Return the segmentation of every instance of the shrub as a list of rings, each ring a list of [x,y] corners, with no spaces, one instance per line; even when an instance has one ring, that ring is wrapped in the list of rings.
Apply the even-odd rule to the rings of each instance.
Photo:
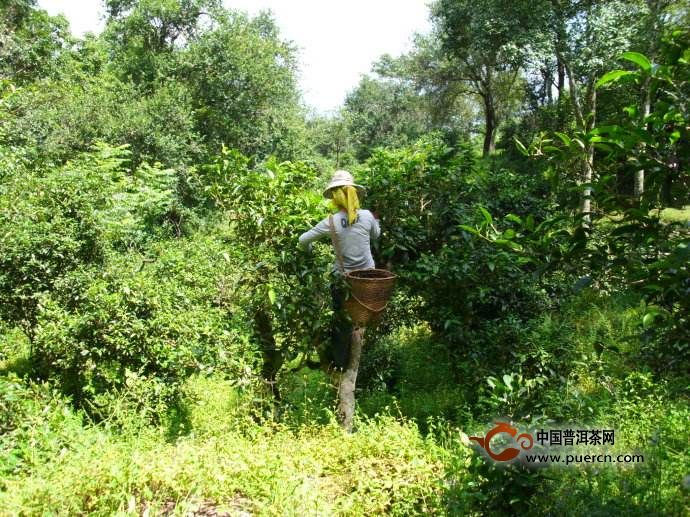
[[[416,145],[395,150],[377,149],[367,161],[361,172],[362,181],[368,186],[366,202],[372,210],[379,212],[384,232],[379,243],[379,257],[381,262],[392,262],[397,265],[416,260],[424,253],[434,253],[446,243],[466,209],[466,203],[471,200],[472,181],[476,170],[476,157],[468,147],[462,146],[456,149],[449,147],[438,137],[432,135],[420,140]]]
[[[246,319],[251,322],[250,329],[265,358],[264,374],[272,383],[284,362],[299,358],[305,362],[316,350],[324,354],[330,321],[329,271],[332,255],[318,244],[310,255],[298,247],[298,236],[326,215],[326,208],[316,188],[318,174],[303,162],[279,162],[272,158],[253,169],[248,168],[248,160],[235,151],[224,150],[215,163],[206,168],[207,187],[217,205],[227,207],[240,259],[241,280],[237,287]]]
[[[0,317],[17,325],[21,325],[29,337],[33,337],[33,331],[36,321],[39,299],[42,294],[51,290],[59,277],[83,264],[98,263],[102,260],[104,249],[101,227],[96,216],[96,210],[109,194],[105,190],[93,189],[94,183],[85,178],[81,181],[74,181],[79,174],[67,169],[48,176],[11,177],[0,196],[0,227],[4,228],[0,236],[0,246],[4,252],[0,255]],[[116,162],[109,161],[102,166],[106,172],[111,172]]]
[[[185,86],[179,83],[171,83],[161,87],[151,94],[128,82],[121,81],[105,72],[82,78],[76,74],[68,80],[38,83],[19,90],[6,102],[13,115],[7,121],[8,133],[2,137],[5,142],[26,148],[33,162],[49,166],[66,162],[89,150],[99,141],[106,141],[115,146],[127,145],[131,151],[131,162],[134,168],[145,161],[160,162],[169,167],[185,166],[204,155],[205,151],[195,127],[190,95]]]
[[[485,201],[495,209],[512,208],[521,213],[527,211],[525,223],[532,231],[536,225],[535,215],[530,212],[543,204],[533,186],[522,188],[509,186],[515,175],[508,170],[486,171],[481,168],[477,158],[468,146],[461,144],[454,148],[447,146],[440,137],[430,135],[409,148],[376,151],[363,167],[364,177],[370,192],[368,201],[374,209],[380,209],[384,232],[380,246],[380,260],[391,263],[401,277],[401,284],[423,300],[419,313],[437,333],[442,334],[458,348],[465,347],[471,349],[471,343],[479,341],[489,343],[482,335],[484,329],[509,316],[523,322],[545,308],[550,302],[547,292],[536,283],[536,266],[529,258],[515,253],[510,241],[518,232],[511,221],[524,222],[516,213],[503,220],[504,232],[497,230],[498,223],[481,203]],[[495,246],[470,228],[470,224],[480,224],[501,235],[503,246]],[[501,349],[487,344],[493,351]]]
[[[176,196],[176,172],[143,164],[129,175],[124,165],[131,154],[124,148],[99,144],[94,149],[59,168],[43,175],[37,173],[24,176],[11,176],[0,191],[0,225],[3,229],[0,240],[3,252],[0,258],[0,317],[22,327],[31,339],[41,296],[52,291],[57,280],[64,275],[81,267],[103,263],[107,248],[141,246],[152,236],[162,236],[180,233],[179,220],[175,218],[180,206]]]
[[[106,269],[78,271],[59,280],[59,291],[42,300],[35,342],[37,367],[41,376],[55,380],[64,392],[70,395],[76,405],[87,408],[97,418],[105,418],[116,404],[125,404],[150,419],[159,419],[162,413],[179,400],[181,383],[192,373],[220,370],[235,379],[240,379],[253,369],[252,351],[241,349],[242,341],[232,326],[230,310],[233,295],[224,291],[224,286],[231,283],[231,265],[223,258],[224,250],[222,243],[212,239],[193,242],[174,242],[151,249],[149,258],[133,252],[110,263]]]

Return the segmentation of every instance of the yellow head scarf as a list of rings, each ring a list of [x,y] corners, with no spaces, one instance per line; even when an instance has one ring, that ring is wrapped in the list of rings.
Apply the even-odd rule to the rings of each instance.
[[[347,211],[348,219],[350,225],[354,224],[357,216],[357,211],[360,206],[356,188],[352,186],[342,186],[332,190],[332,204],[337,209],[343,209]]]

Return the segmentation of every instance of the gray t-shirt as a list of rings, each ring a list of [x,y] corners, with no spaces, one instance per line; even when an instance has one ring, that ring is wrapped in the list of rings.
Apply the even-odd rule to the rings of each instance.
[[[380,225],[369,210],[360,209],[357,214],[357,218],[353,225],[349,225],[347,215],[344,210],[333,215],[335,231],[343,260],[343,265],[346,272],[362,269],[370,269],[376,267],[371,253],[370,242],[380,237]],[[300,245],[305,249],[310,249],[312,242],[325,237],[330,238],[329,218],[327,217],[310,230],[302,234],[299,238]],[[334,266],[334,270],[339,271],[337,256]]]

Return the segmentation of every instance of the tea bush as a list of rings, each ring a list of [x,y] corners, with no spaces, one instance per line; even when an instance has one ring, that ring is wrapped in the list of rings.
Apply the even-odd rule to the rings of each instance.
[[[51,289],[60,276],[85,264],[102,262],[104,250],[102,231],[95,214],[99,201],[107,196],[106,192],[94,192],[82,183],[76,183],[69,171],[44,178],[38,176],[12,177],[7,181],[0,196],[0,225],[3,229],[0,244],[3,250],[0,271],[0,314],[6,320],[23,327],[29,336],[33,336],[40,296]]]
[[[304,362],[317,352],[325,358],[331,313],[330,306],[329,273],[332,254],[317,244],[311,254],[298,248],[298,236],[328,214],[323,199],[315,191],[319,174],[303,162],[280,162],[270,159],[252,169],[248,167],[249,161],[234,151],[224,151],[215,163],[207,168],[208,189],[218,205],[226,207],[241,258],[238,267],[241,272],[241,280],[236,286],[247,318],[251,323],[251,330],[265,358],[264,373],[267,379],[272,382],[284,363],[297,359]]]
[[[206,153],[196,127],[188,89],[181,83],[169,83],[153,92],[147,92],[128,81],[122,81],[110,74],[96,71],[94,77],[82,71],[85,77],[27,86],[20,90],[7,101],[7,109],[21,116],[14,116],[7,121],[8,134],[2,140],[10,145],[26,149],[31,162],[36,165],[54,166],[74,159],[100,141],[105,141],[114,146],[128,146],[132,153],[131,158],[134,169],[146,160],[150,163],[160,162],[169,167],[185,166],[200,160]],[[102,64],[93,66],[98,69]]]
[[[550,292],[560,288],[559,284],[546,287],[538,283],[537,265],[527,257],[518,255],[511,248],[511,241],[520,229],[514,229],[512,221],[524,222],[520,216],[512,214],[503,221],[494,220],[483,204],[485,199],[495,209],[511,206],[519,211],[539,208],[537,215],[530,212],[524,215],[532,232],[536,226],[535,217],[544,213],[546,203],[537,187],[509,187],[513,173],[505,170],[483,172],[473,151],[466,146],[450,147],[439,137],[429,137],[406,149],[376,151],[361,170],[370,191],[367,201],[372,208],[380,210],[384,230],[379,249],[379,261],[390,263],[401,278],[401,284],[424,301],[416,312],[458,349],[466,347],[475,340],[485,344],[480,352],[488,363],[500,359],[499,351],[506,348],[503,343],[492,344],[492,327],[504,329],[493,333],[509,340],[505,331],[511,325],[502,320],[514,320],[514,326],[549,307],[552,302]],[[481,224],[499,233],[496,227],[502,225],[503,248],[498,247],[468,231],[471,226]],[[523,206],[514,206],[516,197],[524,201]]]
[[[253,351],[245,349],[232,317],[237,300],[228,289],[237,279],[222,241],[209,238],[190,241],[172,241],[152,247],[146,256],[133,252],[111,263],[105,270],[87,270],[68,275],[59,281],[58,292],[43,299],[37,327],[34,359],[41,375],[56,381],[78,406],[86,407],[93,416],[104,419],[112,410],[112,404],[124,397],[133,409],[152,419],[159,419],[166,409],[179,400],[181,383],[193,373],[219,371],[239,380],[253,370]]]
[[[0,193],[0,222],[4,230],[0,237],[3,250],[0,277],[0,314],[9,321],[22,326],[29,336],[33,337],[40,297],[52,290],[56,281],[65,274],[90,265],[102,264],[108,249],[143,245],[151,238],[174,234],[173,214],[179,206],[174,171],[143,164],[130,174],[125,166],[131,155],[126,149],[100,144],[91,152],[82,155],[54,171],[44,174],[13,175],[6,180]]]

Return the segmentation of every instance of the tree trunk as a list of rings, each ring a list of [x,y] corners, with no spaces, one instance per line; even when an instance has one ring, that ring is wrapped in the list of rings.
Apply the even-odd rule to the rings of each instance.
[[[557,65],[557,81],[558,97],[559,103],[562,98],[562,95],[565,89],[565,69],[562,61],[558,58]]]
[[[659,20],[661,16],[661,12],[659,4],[656,0],[647,0],[647,6],[649,10],[648,21],[646,29],[647,34],[653,34],[650,39],[651,43],[647,54],[649,58],[653,60],[656,56],[657,50],[657,39],[659,35]],[[634,183],[634,197],[639,200],[642,196],[644,192],[645,174],[644,168],[635,172]],[[651,88],[650,79],[647,78],[644,85],[644,96],[643,121],[647,118],[651,112]],[[647,124],[649,130],[650,124]]]
[[[564,99],[566,74],[566,66],[563,57],[565,52],[566,38],[566,29],[563,15],[560,6],[557,2],[554,6],[557,17],[556,24],[557,22],[554,46],[557,63],[557,81],[558,97],[557,101],[558,109],[558,125],[559,129],[563,129],[565,125],[565,112],[563,104]]]
[[[564,105],[565,79],[565,68],[560,56],[557,59],[557,102],[556,100],[557,108],[557,123],[559,130],[563,130],[565,126],[565,118],[566,118]]]
[[[634,197],[639,200],[642,196],[644,192],[645,173],[644,169],[640,169],[635,172],[634,183]],[[643,120],[646,120],[651,111],[651,99],[650,82],[648,78],[645,83],[645,95],[643,113]]]
[[[586,147],[586,151],[583,178],[582,180],[585,185],[583,193],[582,209],[583,219],[584,223],[588,225],[591,221],[591,201],[592,189],[591,185],[594,175],[594,147],[592,143],[588,143]],[[590,77],[587,87],[586,98],[586,108],[587,117],[584,121],[584,131],[590,131],[595,127],[596,121],[597,99],[594,77]]]
[[[582,194],[581,209],[581,213],[583,217],[583,224],[588,226],[591,221],[591,201],[592,189],[591,184],[593,177],[593,169],[592,165],[593,155],[593,147],[590,145],[586,152],[586,157],[584,161],[584,168],[582,178],[582,182],[584,186]]]
[[[574,112],[578,128],[583,132],[587,132],[593,128],[595,124],[596,114],[596,93],[594,77],[590,77],[588,84],[586,95],[586,105],[583,109],[579,96],[579,89],[578,84],[574,76],[569,62],[561,56],[560,58],[564,66],[568,78],[571,102]],[[581,212],[583,219],[583,225],[589,225],[591,208],[591,197],[592,191],[591,184],[594,175],[593,171],[594,167],[594,148],[592,144],[588,144],[585,150],[585,155],[583,159],[583,167],[581,181],[584,185],[582,194],[581,207]]]
[[[492,96],[490,92],[483,96],[484,101],[485,121],[485,134],[483,148],[483,157],[487,156],[495,151],[496,116],[496,114]]]
[[[583,160],[581,182],[585,184],[582,194],[580,211],[583,217],[583,223],[588,224],[590,220],[589,214],[591,210],[591,188],[590,184],[593,176],[592,163],[590,156],[594,152],[590,145],[585,151],[585,155]],[[567,73],[569,85],[571,103],[573,108],[578,128],[584,132],[587,130],[587,126],[580,101],[579,96],[579,89],[576,81],[569,64],[566,60],[561,57],[561,60]]]
[[[545,60],[544,69],[544,93],[545,99],[543,99],[542,103],[546,102],[550,107],[553,103],[553,69],[549,65],[548,60]]]
[[[634,184],[634,197],[639,200],[644,192],[644,180],[645,174],[644,169],[640,169],[635,171]]]
[[[355,406],[355,394],[356,382],[360,360],[365,328],[356,328],[352,331],[350,356],[347,367],[341,376],[339,391],[339,402],[337,412],[339,421],[344,430],[348,432],[352,432],[353,421]]]
[[[284,356],[282,352],[276,345],[270,317],[265,309],[259,309],[254,316],[254,328],[258,335],[259,341],[261,345],[263,362],[261,372],[266,392],[272,399],[271,410],[274,419],[278,418],[279,409],[278,405],[281,400],[281,396],[279,388],[277,384],[277,374],[280,370],[284,362]]]

